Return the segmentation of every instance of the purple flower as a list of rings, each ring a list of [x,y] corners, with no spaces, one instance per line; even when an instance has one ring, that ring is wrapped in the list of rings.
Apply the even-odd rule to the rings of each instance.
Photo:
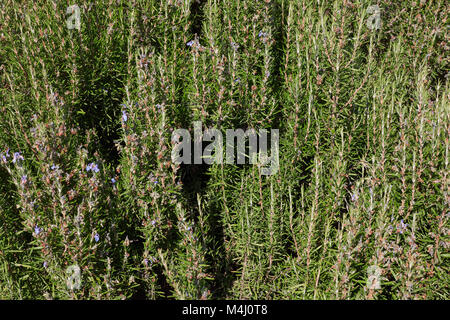
[[[52,171],[53,170],[59,169],[59,166],[53,164],[51,167]]]
[[[128,118],[125,110],[123,110],[122,113],[122,120],[123,122],[127,122]]]
[[[403,232],[405,232],[407,230],[408,224],[405,224],[403,220],[404,219],[401,219],[400,224],[400,226],[397,226],[397,229],[399,233],[403,234]]]
[[[187,45],[187,46],[192,47],[193,46],[195,42],[192,40],[188,42]]]
[[[266,33],[262,31],[260,31],[258,35],[259,38],[263,37],[263,38],[267,37],[267,33]]]
[[[36,225],[34,229],[35,234],[38,235],[39,235],[39,233],[43,230]]]
[[[95,242],[98,242],[99,240],[99,236],[97,232],[94,237]]]
[[[89,171],[87,172],[92,171],[98,173],[99,171],[99,170],[98,166],[94,163],[90,163],[86,168],[86,171]]]
[[[13,156],[13,158],[12,162],[15,163],[19,160],[24,160],[23,156],[18,152],[15,152]]]
[[[156,221],[154,220],[152,220],[151,223],[153,226],[155,225]]]
[[[47,261],[44,261],[43,263],[43,267],[46,268],[47,268],[48,264]]]
[[[23,175],[21,179],[21,183],[24,184],[27,182],[27,175]]]
[[[111,181],[114,185],[116,183],[116,179],[114,178],[112,178]]]

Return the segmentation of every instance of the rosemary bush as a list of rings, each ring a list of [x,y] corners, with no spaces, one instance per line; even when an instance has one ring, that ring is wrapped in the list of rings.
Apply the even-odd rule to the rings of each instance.
[[[337,0],[175,0],[31,1],[3,0],[0,5],[0,299],[449,299],[449,106],[448,5],[445,1]],[[192,132],[194,121],[201,121],[204,129],[279,129],[279,169],[274,175],[263,175],[259,164],[176,164],[171,159],[173,130],[185,128]],[[80,12],[79,26],[73,23],[75,13]]]

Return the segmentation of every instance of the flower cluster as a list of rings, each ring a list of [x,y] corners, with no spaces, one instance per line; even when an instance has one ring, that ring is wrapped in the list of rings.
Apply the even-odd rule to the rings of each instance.
[[[91,163],[87,165],[86,170],[87,172],[91,171],[97,173],[100,171],[97,164],[95,163]]]

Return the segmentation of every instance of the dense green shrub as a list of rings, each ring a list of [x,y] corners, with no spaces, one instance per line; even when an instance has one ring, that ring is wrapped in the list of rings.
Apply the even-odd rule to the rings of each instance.
[[[444,1],[181,0],[79,1],[80,28],[69,28],[71,1],[42,0],[36,1],[3,0],[0,5],[0,299],[122,299],[127,298],[226,299],[449,299],[449,158],[448,7]],[[172,131],[181,128],[193,130],[193,121],[201,121],[204,129],[279,129],[279,172],[265,177],[259,165],[205,164],[180,164],[172,162]],[[380,289],[367,285],[372,273],[380,272]],[[80,287],[73,287],[75,270],[80,267]]]

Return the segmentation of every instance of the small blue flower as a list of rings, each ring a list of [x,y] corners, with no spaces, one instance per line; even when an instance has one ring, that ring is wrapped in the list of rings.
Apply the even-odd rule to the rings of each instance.
[[[99,235],[97,234],[95,234],[94,238],[95,242],[99,242]]]
[[[193,46],[195,42],[192,40],[188,42],[187,45],[187,46],[192,47]]]
[[[15,163],[19,160],[24,160],[23,156],[18,152],[15,152],[13,156],[13,158],[12,162]]]
[[[408,224],[405,224],[403,220],[404,219],[401,219],[400,226],[401,227],[397,227],[398,232],[402,234],[403,234],[403,232],[407,230]]]
[[[123,122],[127,122],[128,118],[125,110],[123,110],[122,113],[122,120]]]
[[[35,234],[38,235],[39,235],[39,233],[43,230],[36,225],[34,229]]]
[[[155,220],[152,220],[151,223],[153,226],[157,223],[156,222]]]
[[[51,167],[52,170],[56,170],[60,168],[59,167],[58,165],[54,165],[54,163]]]
[[[267,33],[266,33],[262,31],[260,31],[258,35],[259,38],[263,37],[263,38],[267,37]]]
[[[97,164],[93,163],[91,163],[86,167],[86,171],[89,171],[87,172],[92,171],[97,173],[99,172],[99,168],[98,168]]]
[[[27,182],[27,175],[23,175],[21,179],[21,183],[24,184]]]
[[[116,183],[116,179],[114,178],[112,178],[111,181],[114,185]]]
[[[47,261],[44,261],[43,263],[43,267],[46,268],[47,268],[48,264]]]

